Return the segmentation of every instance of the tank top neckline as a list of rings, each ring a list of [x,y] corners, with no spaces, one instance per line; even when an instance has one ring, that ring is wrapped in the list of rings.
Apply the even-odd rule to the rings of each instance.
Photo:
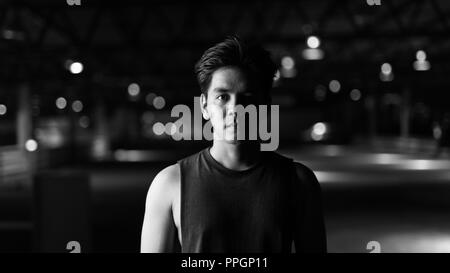
[[[227,168],[214,159],[210,152],[210,147],[208,147],[203,150],[203,153],[207,162],[215,168],[219,170],[221,172],[227,175],[236,176],[242,176],[251,173],[255,170],[259,168],[262,164],[265,158],[265,153],[261,151],[261,158],[256,164],[249,168],[245,170],[234,170]]]

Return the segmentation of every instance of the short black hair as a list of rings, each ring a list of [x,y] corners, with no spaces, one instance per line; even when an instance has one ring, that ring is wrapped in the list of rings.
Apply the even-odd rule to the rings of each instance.
[[[211,82],[212,74],[218,69],[222,67],[231,66],[238,67],[255,79],[261,81],[263,90],[262,91],[266,93],[267,97],[270,97],[270,91],[272,87],[273,81],[277,68],[271,57],[270,53],[261,46],[257,44],[250,44],[242,40],[237,36],[230,36],[223,41],[206,50],[195,66],[195,71],[200,88],[202,93],[206,95]]]

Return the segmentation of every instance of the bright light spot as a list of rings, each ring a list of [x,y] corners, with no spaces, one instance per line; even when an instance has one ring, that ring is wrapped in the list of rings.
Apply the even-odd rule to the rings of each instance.
[[[311,49],[315,49],[319,47],[320,45],[320,41],[318,37],[314,36],[310,36],[309,38],[308,36],[307,43],[308,47],[313,48]]]
[[[324,52],[320,49],[307,48],[302,51],[302,55],[305,60],[319,60],[323,59],[324,55]]]
[[[7,107],[3,104],[0,104],[0,115],[5,115],[7,111]]]
[[[133,97],[138,96],[140,92],[140,88],[138,84],[134,83],[133,83],[128,86],[128,94]]]
[[[97,159],[105,159],[108,157],[109,153],[109,147],[108,142],[105,136],[103,135],[97,135],[94,139],[92,149],[92,155]]]
[[[323,139],[325,134],[327,130],[327,128],[325,124],[321,122],[315,123],[311,131],[311,138],[315,141],[319,141]]]
[[[156,96],[158,97],[155,97],[153,101],[153,105],[156,109],[160,109],[164,108],[164,107],[166,103],[164,98],[160,96]]]
[[[61,97],[59,97],[58,99],[57,97],[56,104],[57,108],[60,109],[64,109],[67,105],[67,100],[65,98]]]
[[[165,125],[165,133],[168,135],[174,135],[176,133],[177,129],[176,125],[170,122]]]
[[[448,166],[450,166],[450,164],[449,160],[423,159],[405,159],[400,162],[398,167],[399,169],[408,170],[424,171],[435,170],[448,170]],[[449,176],[446,172],[442,174],[445,179]]]
[[[283,68],[287,70],[292,70],[294,68],[295,64],[295,62],[293,58],[289,56],[286,56],[282,58],[281,63]]]
[[[430,70],[430,63],[428,61],[424,60],[425,61],[415,61],[413,64],[414,69],[417,71],[425,71]]]
[[[69,69],[72,74],[78,74],[82,72],[83,70],[83,64],[80,62],[74,62],[70,64]]]
[[[79,100],[75,100],[72,104],[72,108],[74,112],[78,112],[77,113],[82,111],[83,107],[83,105],[81,101]]]
[[[154,93],[151,93],[147,94],[145,99],[147,104],[152,105],[153,103],[153,101],[156,96],[156,94]]]
[[[317,122],[319,123],[314,124],[313,128],[313,132],[318,135],[324,135],[326,133],[326,129],[327,129],[325,124],[321,122]]]
[[[275,82],[279,80],[281,76],[280,72],[281,71],[277,69],[277,70],[274,76],[273,81]]]
[[[361,94],[360,90],[356,89],[354,89],[350,92],[350,96],[353,101],[357,101],[361,99]]]
[[[385,63],[384,64],[383,63],[381,67],[381,71],[384,75],[388,75],[392,73],[392,67],[389,63]]]
[[[333,81],[330,81],[329,85],[329,89],[334,93],[340,92],[339,91],[341,87],[340,82],[336,80],[331,80]]]
[[[38,147],[38,143],[33,139],[30,139],[26,141],[25,146],[26,150],[30,152],[32,152],[36,151]]]
[[[380,78],[381,81],[388,82],[393,80],[392,66],[388,63],[383,63],[381,67]]]
[[[154,133],[154,134],[158,135],[162,135],[165,131],[165,125],[160,122],[158,122],[153,125],[152,129]]]
[[[432,164],[435,163],[431,160],[417,159],[411,159],[406,162],[405,165],[408,169],[419,170],[426,170],[433,169],[436,167]]]
[[[287,78],[292,78],[296,76],[297,74],[297,72],[295,68],[295,62],[293,58],[289,56],[286,56],[282,58],[281,63],[282,67],[280,72],[282,77]]]
[[[83,117],[80,117],[79,122],[80,127],[81,127],[85,129],[89,127],[90,121],[89,117],[85,116],[81,116]]]
[[[450,252],[450,235],[447,233],[437,232],[433,230],[423,230],[418,231],[410,231],[398,233],[392,233],[382,238],[381,239],[384,252],[397,253],[446,253]]]
[[[416,59],[419,61],[425,61],[427,57],[425,52],[422,50],[418,50],[420,51],[417,51],[416,55]]]

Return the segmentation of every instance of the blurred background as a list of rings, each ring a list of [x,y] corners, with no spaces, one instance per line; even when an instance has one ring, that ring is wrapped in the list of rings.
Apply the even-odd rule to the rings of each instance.
[[[146,193],[153,178],[162,168],[209,145],[207,141],[174,141],[170,110],[177,104],[194,105],[193,97],[200,94],[192,68],[205,49],[233,34],[260,42],[270,51],[279,67],[273,89],[273,104],[280,104],[280,153],[290,156],[312,168],[321,183],[329,252],[371,252],[372,240],[381,252],[450,252],[450,155],[449,150],[450,102],[447,98],[450,91],[450,2],[442,0],[329,0],[233,1],[129,0],[125,1],[65,0],[15,1],[0,0],[0,252],[67,252],[74,250],[68,241],[80,242],[81,252],[138,252]]]

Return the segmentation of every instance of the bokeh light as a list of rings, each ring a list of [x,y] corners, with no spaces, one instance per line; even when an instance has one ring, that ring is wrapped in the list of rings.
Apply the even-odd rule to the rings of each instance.
[[[70,72],[73,74],[80,74],[83,70],[84,68],[82,63],[80,62],[72,62],[69,67]]]
[[[159,135],[160,135],[164,134],[165,130],[165,125],[160,122],[156,122],[153,126],[152,128],[154,133],[154,134]]]
[[[354,90],[351,90],[350,94],[350,98],[354,101],[359,101],[361,98],[361,91],[357,89],[352,89]]]
[[[2,104],[0,104],[0,115],[5,115],[7,113],[7,109],[6,105]]]
[[[156,96],[158,97],[155,97],[153,101],[153,105],[156,109],[160,110],[160,109],[164,108],[164,107],[166,103],[164,98],[160,96]]]
[[[341,86],[340,82],[336,80],[332,80],[331,82],[330,80],[329,87],[330,91],[333,91],[331,92],[336,93],[340,91],[341,87]]]
[[[57,108],[62,110],[62,109],[66,108],[67,104],[67,100],[65,98],[61,97],[59,97],[58,99],[57,97],[56,104]]]
[[[38,146],[38,145],[37,141],[33,139],[30,139],[26,141],[25,145],[25,149],[30,152],[33,152],[37,150]]]
[[[72,104],[72,108],[74,112],[78,112],[77,113],[82,111],[83,109],[83,103],[79,100],[75,100]]]
[[[314,49],[318,48],[320,45],[320,41],[318,37],[314,36],[310,36],[309,38],[308,36],[307,43],[308,47]]]

